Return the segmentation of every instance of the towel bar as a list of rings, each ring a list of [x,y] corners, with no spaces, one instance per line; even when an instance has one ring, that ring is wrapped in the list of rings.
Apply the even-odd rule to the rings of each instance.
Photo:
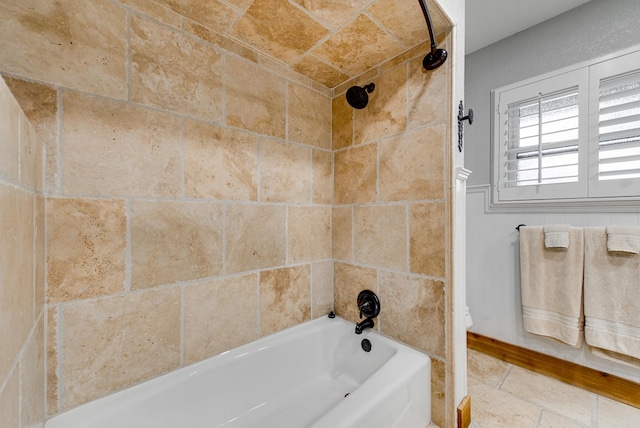
[[[521,227],[523,226],[527,227],[526,226],[525,224],[519,224],[515,229],[519,232]]]

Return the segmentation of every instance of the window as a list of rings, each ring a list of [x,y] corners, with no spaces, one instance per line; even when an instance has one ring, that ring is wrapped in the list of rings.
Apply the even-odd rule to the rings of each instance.
[[[564,70],[493,91],[494,114],[493,203],[591,200],[595,199],[609,201],[613,198],[629,198],[640,199],[640,50]]]

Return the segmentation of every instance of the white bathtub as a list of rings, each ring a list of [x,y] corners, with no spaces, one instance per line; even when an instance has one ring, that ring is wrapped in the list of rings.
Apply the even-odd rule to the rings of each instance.
[[[336,428],[359,427],[382,428],[424,428],[430,423],[430,359],[425,355],[371,331],[356,336],[353,324],[339,318],[323,317],[283,331],[76,408],[47,420],[44,428],[202,428],[226,427],[231,428]],[[361,348],[361,341],[366,338],[373,346],[368,354]]]

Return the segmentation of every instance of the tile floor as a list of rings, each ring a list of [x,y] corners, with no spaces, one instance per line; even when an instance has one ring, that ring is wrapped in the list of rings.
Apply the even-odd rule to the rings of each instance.
[[[504,362],[468,349],[468,392],[471,397],[472,409],[472,421],[471,428],[600,428],[640,428],[640,410],[584,390]]]

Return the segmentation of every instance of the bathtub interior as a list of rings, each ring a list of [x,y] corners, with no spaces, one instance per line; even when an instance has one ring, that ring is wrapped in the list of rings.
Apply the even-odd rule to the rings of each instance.
[[[374,426],[423,427],[427,425],[394,425],[404,417],[414,417],[417,411],[428,424],[429,388],[428,358],[420,353],[425,362],[415,370],[410,367],[418,353],[372,332],[357,336],[353,331],[353,324],[338,318],[332,320],[321,318],[261,339],[220,355],[84,405],[49,420],[44,428],[92,428],[153,426],[158,428],[178,426],[248,428],[253,427],[330,428],[358,426],[363,419],[372,418]],[[364,352],[360,343],[365,337],[372,342],[372,352]],[[390,415],[396,422],[377,425]]]

